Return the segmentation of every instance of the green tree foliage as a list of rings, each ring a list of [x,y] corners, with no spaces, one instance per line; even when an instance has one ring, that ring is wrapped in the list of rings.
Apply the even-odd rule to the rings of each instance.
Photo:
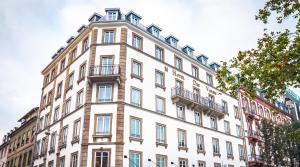
[[[299,0],[268,0],[265,4],[264,8],[260,9],[256,18],[266,24],[267,24],[270,19],[271,15],[275,16],[278,24],[279,24],[288,19],[295,23],[294,27],[277,32],[266,30],[262,37],[257,42],[257,47],[246,51],[240,51],[236,57],[227,62],[223,62],[217,73],[217,78],[219,82],[219,88],[224,91],[228,92],[233,95],[236,95],[237,88],[241,85],[251,94],[254,94],[257,86],[261,88],[267,99],[273,99],[285,93],[287,87],[300,87],[300,7]],[[232,70],[237,71],[234,73],[228,73]],[[240,78],[238,83],[236,82],[237,78]]]
[[[294,163],[295,159],[299,160],[299,154],[300,138],[295,137],[290,135],[297,129],[299,129],[300,123],[300,122],[295,122],[291,124],[283,125],[279,125],[270,121],[266,119],[261,120],[261,125],[260,129],[263,141],[262,148],[262,158],[263,158],[265,162],[265,166],[271,167],[272,166],[294,166],[295,162]]]

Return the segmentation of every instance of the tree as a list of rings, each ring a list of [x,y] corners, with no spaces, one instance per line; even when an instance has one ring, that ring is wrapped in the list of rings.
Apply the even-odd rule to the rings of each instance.
[[[276,15],[277,24],[280,24],[284,21],[289,19],[296,23],[292,28],[277,32],[265,30],[264,34],[257,42],[257,48],[239,52],[238,55],[227,62],[223,62],[217,73],[217,77],[219,84],[218,88],[223,91],[228,92],[233,95],[236,95],[236,91],[241,84],[250,94],[255,94],[257,86],[259,86],[267,99],[274,100],[281,95],[283,95],[288,87],[300,87],[300,8],[300,4],[298,0],[267,0],[263,9],[260,9],[255,19],[262,21],[264,24],[268,24],[271,15]],[[229,73],[232,69],[236,73]],[[239,78],[239,82],[237,82],[237,78]]]

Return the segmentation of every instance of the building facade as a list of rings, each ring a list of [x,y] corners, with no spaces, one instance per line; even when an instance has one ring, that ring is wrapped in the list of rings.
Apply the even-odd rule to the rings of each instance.
[[[194,49],[190,46],[181,47],[177,44],[179,40],[171,35],[165,38],[160,35],[161,29],[153,24],[147,27],[140,24],[141,16],[133,12],[123,15],[119,9],[111,8],[106,10],[105,16],[94,14],[89,20],[89,25],[80,27],[76,37],[70,37],[67,42],[67,46],[58,50],[50,64],[42,71],[44,77],[39,114],[36,144],[34,150],[34,166],[60,167],[91,166],[95,167],[120,166],[178,166],[182,167],[193,166],[201,167],[208,166],[220,167],[225,165],[229,167],[236,166],[246,166],[245,147],[242,122],[237,99],[216,89],[215,71],[218,67],[217,63],[208,64],[206,56],[202,55],[198,56],[194,55]]]
[[[262,153],[262,149],[263,141],[261,137],[260,128],[259,130],[261,119],[268,119],[279,124],[285,124],[293,122],[293,117],[288,111],[282,110],[282,106],[273,104],[269,101],[265,99],[261,93],[257,93],[254,97],[250,97],[247,91],[241,90],[240,97],[241,105],[243,113],[245,125],[246,129],[245,128],[247,155],[247,160],[249,167],[260,167],[264,166],[264,162],[261,157]]]
[[[7,156],[9,147],[9,142],[10,140],[6,134],[3,138],[2,143],[0,146],[0,167],[6,167],[7,160]]]
[[[21,124],[20,126],[15,128],[8,134],[9,142],[7,158],[6,162],[7,166],[8,167],[27,167],[32,166],[33,161],[32,160],[34,141],[34,137],[36,126],[37,115],[39,108],[37,107],[32,109],[19,120]]]

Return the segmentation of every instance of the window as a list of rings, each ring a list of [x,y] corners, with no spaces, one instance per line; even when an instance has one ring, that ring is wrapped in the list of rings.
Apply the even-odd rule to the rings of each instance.
[[[88,42],[89,38],[87,37],[83,40],[82,45],[82,53],[86,51],[87,50],[89,46],[88,47]]]
[[[177,70],[182,70],[182,59],[178,57],[175,56],[175,68],[179,69]]]
[[[206,75],[207,79],[207,83],[212,86],[213,86],[213,79],[212,75],[207,73]]]
[[[217,130],[217,122],[216,117],[210,117],[211,127],[213,129]]]
[[[166,155],[162,155],[156,154],[156,166],[159,167],[167,167],[167,156]]]
[[[76,48],[72,50],[69,56],[69,61],[70,59],[69,64],[76,59],[77,55],[77,48]]]
[[[71,98],[70,98],[68,99],[67,99],[64,106],[64,110],[62,115],[64,116],[68,114],[69,113],[70,113],[71,102]]]
[[[178,129],[178,147],[181,148],[186,148],[187,147],[186,138],[186,131],[181,129]]]
[[[47,95],[44,95],[42,101],[42,106],[45,107],[47,106]]]
[[[32,157],[31,159],[32,151],[31,149],[28,154],[27,165],[30,165],[31,163],[31,161]]]
[[[53,123],[57,121],[59,118],[59,106],[57,106],[54,110]]]
[[[56,131],[51,134],[50,143],[50,150],[55,150],[56,140],[57,132]]]
[[[46,153],[47,145],[47,139],[45,136],[42,140],[41,146],[41,150],[40,154],[43,155]]]
[[[177,113],[177,118],[182,119],[180,120],[185,120],[185,109],[183,105],[178,104],[176,105]]]
[[[205,151],[204,142],[204,136],[200,134],[196,134],[196,140],[197,148],[197,152],[204,152]]]
[[[142,120],[140,118],[132,117],[130,119],[130,137],[137,138],[142,138]]]
[[[237,106],[234,106],[234,114],[236,119],[240,119],[241,118],[240,115],[239,111]]]
[[[241,126],[240,125],[236,125],[236,132],[238,137],[242,137],[241,134]]]
[[[166,144],[166,126],[162,124],[156,123],[156,142],[160,144]]]
[[[78,152],[74,152],[76,153],[72,153],[71,156],[71,164],[70,162],[71,166],[72,167],[77,167],[78,165]]]
[[[221,167],[221,164],[219,163],[214,163],[214,167]]]
[[[198,125],[202,125],[202,117],[200,112],[195,112],[195,124]]]
[[[156,70],[155,73],[155,86],[158,87],[164,88],[165,86],[165,84],[164,73],[160,71]]]
[[[108,14],[108,20],[113,21],[117,20],[118,18],[118,16],[117,11],[109,11]]]
[[[142,160],[141,162],[142,158],[142,153],[137,151],[130,151],[129,160],[129,166],[132,167],[141,167],[142,165]]]
[[[80,81],[84,79],[85,78],[86,68],[86,63],[85,63],[81,65],[79,69],[79,75],[78,80]]]
[[[219,139],[215,138],[212,138],[213,150],[214,155],[219,155],[220,153],[219,143]]]
[[[179,158],[179,167],[188,167],[188,160],[187,159]]]
[[[103,41],[104,44],[109,44],[114,43],[115,35],[114,36],[114,31],[112,30],[104,30],[104,34]]]
[[[77,93],[76,104],[76,108],[78,108],[82,106],[83,104],[83,89],[81,90]]]
[[[98,96],[97,100],[100,102],[108,102],[113,100],[113,85],[109,84],[100,84],[102,85],[98,85]]]
[[[196,78],[199,78],[199,70],[196,66],[192,65],[192,76]]]
[[[57,89],[56,98],[59,98],[61,96],[62,92],[62,86],[63,82],[62,81],[58,84]]]
[[[68,88],[66,89],[71,89],[73,85],[74,76],[74,72],[72,72],[68,77],[67,82],[68,84]]]
[[[95,121],[96,125],[95,134],[98,135],[110,135],[111,133],[111,127],[112,115],[110,114],[106,114],[104,115],[96,115],[95,118],[96,118]]]
[[[139,36],[133,33],[133,39],[132,43],[133,41],[132,46],[137,49],[142,50],[143,45],[143,41],[142,37]]]
[[[233,154],[232,143],[228,141],[226,143],[227,157],[233,157]]]
[[[48,127],[50,119],[50,115],[48,112],[45,116],[44,125],[44,129]]]
[[[51,72],[51,80],[53,80],[55,78],[56,74],[56,69],[54,68]]]
[[[41,130],[43,129],[43,125],[44,117],[42,116],[39,120],[39,124],[38,129]]]
[[[135,106],[141,107],[142,105],[142,90],[135,88],[132,87],[131,90],[131,104]]]
[[[239,155],[240,156],[240,160],[244,160],[245,156],[244,158],[245,155],[244,154],[244,149],[243,145],[238,145]]]
[[[131,76],[133,77],[137,77],[135,78],[141,79],[142,77],[142,63],[135,60],[132,60],[132,69],[131,74],[132,72]]]
[[[182,81],[176,79],[175,82],[175,86],[181,95],[183,92],[180,91],[184,91],[180,89],[184,89],[184,86]]]
[[[53,160],[49,162],[48,163],[48,167],[54,167],[54,161]]]
[[[50,91],[49,91],[48,95],[48,99],[47,104],[50,105],[52,101],[52,98],[53,94],[52,90]]]
[[[110,161],[110,152],[108,151],[96,151],[94,154],[94,166],[97,167],[109,167]]]
[[[209,94],[208,98],[209,102],[209,107],[214,108],[215,102],[215,97],[214,96]]]
[[[61,157],[59,161],[59,167],[65,167],[65,157]]]
[[[65,68],[66,61],[65,63],[65,58],[61,60],[60,65],[60,72],[62,72]]]
[[[80,130],[80,123],[81,123],[80,119],[78,119],[74,121],[73,132],[73,140],[79,140]]]
[[[66,145],[67,143],[68,130],[68,126],[64,126],[66,127],[63,127],[62,132],[62,145]]]
[[[38,140],[35,145],[34,150],[34,154],[37,155],[39,154],[40,145],[41,141],[39,140]]]
[[[200,103],[201,96],[200,95],[200,90],[198,88],[194,87],[193,90],[193,95],[194,101]]]
[[[45,76],[44,81],[44,85],[46,85],[49,81],[50,77],[49,74]]]
[[[224,131],[226,134],[230,134],[230,125],[229,121],[224,121]]]
[[[159,96],[156,96],[156,111],[159,113],[165,113],[165,99]]]
[[[155,46],[155,58],[161,61],[164,61],[164,50],[161,48],[157,46]]]
[[[228,105],[226,101],[222,100],[222,109],[224,113],[228,113]]]
[[[206,167],[206,163],[203,161],[198,161],[198,167]]]

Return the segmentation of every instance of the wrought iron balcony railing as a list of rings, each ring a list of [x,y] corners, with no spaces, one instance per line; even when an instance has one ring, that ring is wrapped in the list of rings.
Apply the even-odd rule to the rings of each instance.
[[[108,65],[104,66],[91,66],[89,69],[89,76],[88,76],[91,81],[102,82],[106,82],[119,81],[120,73],[120,69],[119,65]]]

